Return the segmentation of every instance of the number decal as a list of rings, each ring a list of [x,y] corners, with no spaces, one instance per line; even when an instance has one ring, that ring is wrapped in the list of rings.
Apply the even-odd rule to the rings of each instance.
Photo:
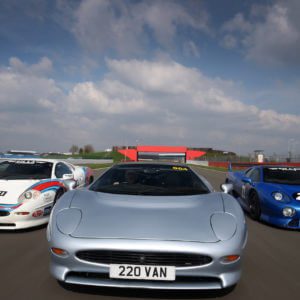
[[[173,165],[172,169],[178,171],[188,171],[188,169],[186,167],[174,166]]]
[[[135,267],[134,270],[134,276],[140,276],[141,275],[141,271],[140,267]]]
[[[125,267],[124,266],[120,266],[120,269],[122,269],[120,273],[119,272],[119,276],[125,276],[124,271],[125,273]]]
[[[133,273],[133,267],[129,266],[128,265],[127,270],[129,270],[127,274],[127,276],[133,276],[132,271]]]
[[[0,196],[5,196],[7,193],[7,191],[0,191]]]

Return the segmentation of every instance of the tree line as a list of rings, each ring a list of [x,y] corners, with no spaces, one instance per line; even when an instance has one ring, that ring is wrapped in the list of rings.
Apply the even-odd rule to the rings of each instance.
[[[84,147],[80,147],[77,145],[72,145],[69,150],[72,154],[78,154],[76,153],[82,154],[86,154],[95,152],[94,148],[91,144],[87,144],[87,145],[82,146]]]

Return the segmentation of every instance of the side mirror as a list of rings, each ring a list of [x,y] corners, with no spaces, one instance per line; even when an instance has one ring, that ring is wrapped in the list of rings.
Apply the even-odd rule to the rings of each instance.
[[[72,174],[64,174],[62,178],[64,180],[69,180],[74,179],[74,175]]]
[[[76,186],[76,182],[73,180],[68,180],[63,183],[66,185],[66,186],[68,190],[71,190],[75,189]]]
[[[242,182],[247,183],[251,185],[252,185],[252,181],[251,178],[247,177],[243,177],[241,178]]]
[[[233,184],[229,183],[222,183],[220,187],[223,192],[228,194],[229,193],[233,190]]]

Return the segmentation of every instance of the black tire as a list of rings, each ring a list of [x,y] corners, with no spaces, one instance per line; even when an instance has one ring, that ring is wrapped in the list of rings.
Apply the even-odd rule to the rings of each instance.
[[[61,189],[59,189],[56,193],[53,203],[53,207],[55,205],[57,201],[64,193],[65,192]]]
[[[259,220],[261,215],[261,210],[260,201],[257,193],[255,192],[251,192],[253,193],[250,193],[248,202],[249,204],[249,213],[250,217],[254,220]]]

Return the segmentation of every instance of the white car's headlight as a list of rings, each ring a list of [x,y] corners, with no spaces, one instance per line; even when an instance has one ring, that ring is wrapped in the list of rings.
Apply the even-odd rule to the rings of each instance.
[[[41,196],[41,192],[36,190],[30,190],[28,191],[24,191],[26,192],[22,193],[18,200],[19,203],[23,203],[32,199],[36,200],[37,199]]]

